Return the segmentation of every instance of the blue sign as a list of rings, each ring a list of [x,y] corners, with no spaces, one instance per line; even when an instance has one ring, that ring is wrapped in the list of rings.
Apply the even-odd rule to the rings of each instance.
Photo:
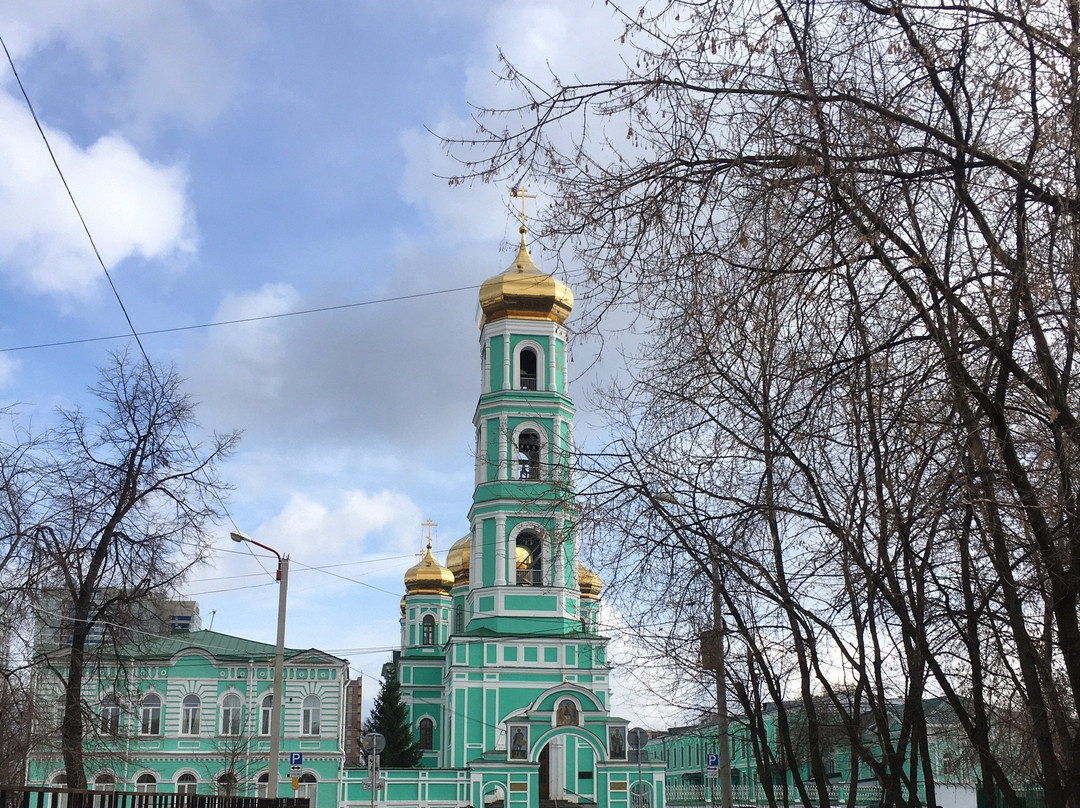
[[[303,752],[289,752],[289,762],[290,766],[302,766],[303,762]]]
[[[719,755],[716,753],[707,754],[707,767],[719,767]]]

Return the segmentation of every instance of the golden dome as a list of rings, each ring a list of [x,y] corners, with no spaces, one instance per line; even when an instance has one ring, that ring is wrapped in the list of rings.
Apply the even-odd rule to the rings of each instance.
[[[505,272],[488,279],[482,284],[479,294],[479,300],[486,322],[509,318],[549,320],[564,324],[573,307],[573,295],[568,286],[553,277],[540,271],[532,260],[525,243],[526,226],[520,228],[521,242],[517,256]]]
[[[400,601],[400,611],[402,616],[404,616],[406,612],[406,601],[403,596]]]
[[[455,585],[467,582],[469,578],[470,562],[471,534],[467,534],[452,545],[447,554],[446,565],[454,576]]]
[[[582,598],[593,600],[598,599],[602,586],[602,581],[599,575],[586,567],[585,565],[579,562],[578,574],[580,594]]]
[[[404,581],[407,594],[434,594],[441,595],[448,594],[454,583],[454,575],[450,570],[438,563],[432,553],[430,536],[426,552],[420,562],[412,567],[405,573]]]
[[[532,555],[526,547],[518,545],[515,553],[516,569],[520,571],[526,570],[531,566],[532,560]]]

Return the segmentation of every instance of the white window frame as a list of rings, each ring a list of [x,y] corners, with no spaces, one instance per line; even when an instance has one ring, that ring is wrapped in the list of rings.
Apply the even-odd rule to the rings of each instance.
[[[535,391],[547,391],[547,372],[546,349],[538,342],[533,339],[525,339],[520,341],[515,345],[513,353],[513,386],[515,390],[522,390],[521,373],[521,354],[523,350],[530,349],[535,353],[537,369]]]
[[[236,737],[242,734],[243,728],[243,702],[239,695],[235,692],[230,691],[222,697],[219,709],[219,732],[220,736]]]
[[[197,694],[189,693],[183,697],[181,704],[181,722],[179,734],[185,736],[199,736],[201,729],[201,714],[202,700]],[[193,698],[197,701],[193,706],[188,701]]]
[[[267,692],[260,698],[260,714],[259,735],[264,736],[269,736],[271,732],[273,712],[273,692]]]
[[[163,699],[158,693],[151,691],[144,694],[140,708],[139,734],[143,736],[157,736],[161,734]],[[150,703],[152,699],[155,703]]]
[[[302,704],[302,723],[301,734],[305,736],[317,736],[321,734],[321,701],[316,694],[310,694],[304,697]],[[314,707],[310,706],[313,700]]]

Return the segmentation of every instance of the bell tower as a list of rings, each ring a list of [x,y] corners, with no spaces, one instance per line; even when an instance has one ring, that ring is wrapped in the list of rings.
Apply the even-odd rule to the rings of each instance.
[[[475,488],[470,515],[468,590],[464,605],[466,633],[481,631],[503,634],[556,634],[580,629],[582,616],[573,530],[576,512],[570,474],[573,408],[567,389],[567,330],[565,324],[573,305],[573,294],[566,285],[536,268],[526,245],[525,188],[513,192],[522,202],[521,242],[516,256],[506,271],[487,280],[480,289],[481,392],[474,416],[476,440]]]

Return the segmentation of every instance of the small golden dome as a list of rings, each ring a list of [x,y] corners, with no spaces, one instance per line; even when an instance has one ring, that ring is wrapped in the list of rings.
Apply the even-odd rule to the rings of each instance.
[[[431,541],[429,537],[426,553],[419,563],[410,568],[405,574],[404,581],[407,594],[435,594],[439,595],[448,594],[454,583],[454,576],[452,572],[437,561],[432,554]]]
[[[453,544],[447,554],[446,561],[447,568],[453,573],[455,585],[467,582],[469,578],[470,562],[471,534],[467,534]]]
[[[521,242],[517,256],[505,272],[488,279],[482,284],[479,294],[479,300],[486,322],[509,318],[549,320],[564,324],[573,308],[573,295],[568,286],[555,278],[540,271],[532,260],[525,243],[526,228],[523,224],[520,230]]]
[[[402,616],[404,617],[406,612],[406,602],[405,597],[402,597],[400,601],[400,611]]]
[[[518,545],[515,553],[516,569],[520,571],[526,570],[531,566],[532,560],[532,555],[526,547]]]
[[[578,571],[580,593],[582,598],[593,600],[598,599],[602,588],[602,581],[599,575],[586,567],[580,561]]]

